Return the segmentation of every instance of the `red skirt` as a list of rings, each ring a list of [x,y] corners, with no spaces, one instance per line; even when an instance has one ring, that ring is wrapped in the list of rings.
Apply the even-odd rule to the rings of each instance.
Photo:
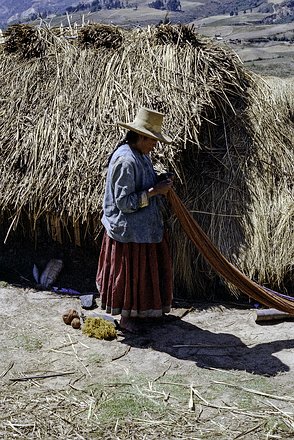
[[[172,263],[167,236],[166,235],[161,243],[122,243],[114,240],[108,236],[105,231],[102,243],[98,265],[96,280],[97,287],[100,294],[101,302],[101,308],[112,315],[120,314],[125,317],[160,317],[164,313],[170,312],[172,300],[173,286],[173,274]]]

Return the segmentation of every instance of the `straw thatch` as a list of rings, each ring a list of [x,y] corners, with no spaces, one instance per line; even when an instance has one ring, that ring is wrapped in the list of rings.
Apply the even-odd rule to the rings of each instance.
[[[256,277],[262,281],[266,280],[271,285],[279,286],[284,281],[293,291],[294,271],[294,188],[293,181],[294,163],[293,159],[294,149],[294,79],[266,78],[264,86],[258,89],[257,99],[249,109],[249,115],[257,140],[248,165],[247,185],[251,195],[250,216],[244,217],[244,228],[247,232],[247,250],[240,255],[240,264],[251,278]]]
[[[90,47],[93,48],[100,48],[104,47],[109,49],[111,48],[116,49],[120,47],[122,43],[123,39],[122,32],[117,28],[113,26],[107,25],[96,24],[92,24],[81,28],[78,37],[78,41],[80,45],[84,48]]]
[[[282,96],[275,87],[257,80],[245,70],[236,55],[228,49],[198,35],[193,29],[181,26],[164,26],[128,31],[99,27],[95,28],[94,48],[83,49],[55,37],[40,59],[32,58],[28,61],[15,49],[15,54],[1,55],[0,72],[1,108],[0,112],[1,180],[0,203],[2,226],[11,235],[15,227],[34,230],[46,220],[49,233],[61,242],[69,238],[82,245],[89,236],[93,240],[100,230],[100,218],[105,170],[108,156],[121,135],[115,121],[132,119],[141,104],[166,113],[165,130],[175,139],[171,147],[159,146],[154,158],[161,168],[173,170],[177,175],[176,188],[196,218],[223,253],[242,270],[260,282],[268,283],[273,287],[289,280],[293,264],[294,249],[288,238],[294,232],[290,206],[293,190],[290,186],[293,148],[293,119],[288,94]],[[195,296],[205,292],[213,292],[219,281],[184,237],[177,224],[171,219],[171,232],[178,288]],[[120,41],[119,45],[101,44],[103,32],[107,41]],[[120,35],[121,39],[111,40],[110,35]],[[93,36],[93,27],[88,32]]]
[[[9,27],[4,33],[4,48],[6,52],[10,54],[14,53],[18,53],[21,57],[26,59],[37,58],[44,56],[48,47],[48,43],[52,40],[50,33],[46,32],[46,30],[42,28],[36,28],[29,25],[20,25],[16,24]]]

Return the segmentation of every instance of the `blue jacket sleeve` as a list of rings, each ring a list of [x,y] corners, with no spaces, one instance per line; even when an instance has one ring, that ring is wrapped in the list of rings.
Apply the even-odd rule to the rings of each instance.
[[[139,203],[142,192],[136,192],[136,186],[135,165],[129,161],[125,159],[119,158],[113,167],[112,178],[112,185],[116,207],[121,211],[125,213],[131,213],[136,211],[140,208]]]

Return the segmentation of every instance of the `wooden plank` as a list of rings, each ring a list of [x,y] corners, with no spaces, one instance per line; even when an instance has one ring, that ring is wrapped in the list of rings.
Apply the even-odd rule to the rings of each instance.
[[[256,310],[256,322],[265,321],[279,320],[290,319],[294,319],[294,314],[291,314],[272,308],[268,309],[260,309]]]

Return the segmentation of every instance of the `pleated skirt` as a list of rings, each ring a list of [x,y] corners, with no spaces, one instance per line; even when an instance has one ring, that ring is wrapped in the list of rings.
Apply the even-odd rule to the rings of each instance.
[[[137,317],[142,318],[159,317],[166,313],[170,312],[172,302],[173,288],[173,275],[172,260],[167,235],[165,235],[162,242],[158,243],[122,243],[114,240],[108,236],[105,231],[104,235],[99,258],[96,280],[97,287],[100,294],[101,304],[101,308],[112,315],[116,315],[120,314],[125,317]]]

